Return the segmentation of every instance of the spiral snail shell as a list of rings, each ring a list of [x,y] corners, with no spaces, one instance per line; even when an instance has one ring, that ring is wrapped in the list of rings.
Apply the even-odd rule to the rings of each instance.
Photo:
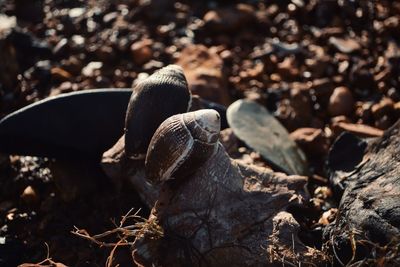
[[[216,150],[217,146],[220,128],[220,116],[217,111],[210,109],[201,110],[172,116],[163,122],[157,130],[150,142],[145,162],[146,174],[147,179],[153,183],[159,183],[171,179],[184,177],[194,171],[210,158]]]
[[[191,103],[191,95],[187,85],[187,82],[181,67],[176,65],[169,65],[154,73],[146,79],[135,86],[128,105],[125,122],[125,152],[128,157],[136,159],[144,158],[149,144],[152,137],[157,128],[164,120],[173,115],[189,111]]]

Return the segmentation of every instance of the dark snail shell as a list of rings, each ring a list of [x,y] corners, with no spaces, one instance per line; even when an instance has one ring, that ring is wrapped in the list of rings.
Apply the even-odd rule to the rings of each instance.
[[[175,115],[169,118],[162,123],[155,133],[150,143],[145,162],[147,179],[153,183],[159,183],[174,178],[180,178],[188,175],[205,163],[210,156],[216,151],[220,128],[220,116],[217,111],[208,109],[191,112]]]
[[[170,65],[161,69],[150,76],[145,80],[139,83],[133,90],[129,103],[126,115],[125,124],[125,151],[128,157],[133,158],[140,158],[145,156],[148,146],[153,135],[157,128],[164,120],[173,115],[185,112],[190,108],[191,96],[182,68],[176,65]]]

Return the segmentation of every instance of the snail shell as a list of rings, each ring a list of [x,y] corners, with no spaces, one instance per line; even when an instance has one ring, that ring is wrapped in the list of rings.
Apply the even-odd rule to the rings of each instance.
[[[211,157],[216,150],[217,146],[220,128],[220,116],[217,111],[210,109],[206,109],[198,111],[175,115],[164,121],[157,130],[151,140],[147,154],[145,163],[147,179],[153,183],[159,183],[171,179],[184,177],[193,172]]]
[[[152,137],[157,128],[164,120],[173,115],[185,112],[190,108],[191,100],[191,95],[182,68],[176,65],[169,65],[154,73],[145,80],[137,84],[134,89],[128,105],[125,122],[125,152],[128,157],[136,159],[140,158],[144,158],[149,144]]]

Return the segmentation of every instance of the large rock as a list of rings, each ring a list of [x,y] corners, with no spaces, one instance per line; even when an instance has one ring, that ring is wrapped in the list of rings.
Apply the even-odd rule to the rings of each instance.
[[[182,67],[188,82],[191,92],[200,96],[205,99],[225,105],[229,105],[231,101],[226,82],[226,78],[223,72],[223,61],[216,52],[212,48],[208,48],[203,45],[190,45],[183,49],[178,61],[175,63]]]
[[[390,254],[398,249],[400,237],[400,161],[398,157],[400,153],[400,120],[395,125],[385,132],[383,136],[375,139],[368,143],[348,133],[341,135],[335,143],[330,153],[328,163],[331,173],[330,179],[338,193],[343,192],[337,218],[325,231],[325,236],[327,247],[332,255],[336,254],[336,260],[345,264],[366,258],[370,258],[375,263],[379,261],[385,266],[398,266],[400,259],[399,254]]]

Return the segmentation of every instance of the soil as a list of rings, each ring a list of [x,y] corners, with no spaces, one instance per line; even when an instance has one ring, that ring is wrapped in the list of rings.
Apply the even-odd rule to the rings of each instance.
[[[291,211],[302,227],[300,237],[305,244],[320,249],[322,245],[322,231],[335,217],[338,199],[329,183],[324,165],[329,148],[337,136],[345,130],[362,137],[378,136],[396,122],[400,115],[400,29],[400,3],[396,1],[235,1],[182,1],[154,0],[150,1],[128,0],[107,1],[49,0],[16,1],[6,0],[0,5],[0,38],[0,73],[0,117],[43,98],[63,93],[94,88],[119,88],[130,87],[138,80],[169,64],[180,62],[188,75],[194,91],[202,97],[226,105],[239,98],[249,98],[257,101],[273,112],[307,154],[311,171],[308,188],[311,195],[308,211]],[[51,159],[12,155],[0,155],[0,266],[14,266],[25,263],[38,263],[49,257],[54,261],[70,266],[104,266],[113,248],[101,246],[72,234],[76,227],[93,235],[115,228],[123,216],[131,209],[141,210],[139,214],[145,218],[149,213],[129,187],[116,188],[98,168],[94,167],[90,173],[66,171],[64,163]],[[118,247],[112,265],[130,266],[132,262],[130,247]],[[250,163],[267,165],[258,154],[240,144],[234,148]],[[2,28],[10,18],[15,18],[17,26]],[[78,169],[89,162],[81,162],[71,165],[71,169]],[[191,51],[199,51],[199,56],[191,57]],[[107,241],[118,242],[118,235]],[[195,69],[191,68],[196,60],[200,61]]]

